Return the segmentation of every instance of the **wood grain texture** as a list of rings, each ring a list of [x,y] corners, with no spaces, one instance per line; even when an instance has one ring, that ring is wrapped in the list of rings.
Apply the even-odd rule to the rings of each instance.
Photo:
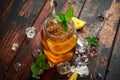
[[[40,35],[41,37],[40,32],[41,30],[43,25],[42,24],[45,19],[48,15],[50,10],[50,7],[48,7],[49,3],[49,0],[47,0],[40,11],[39,14],[36,19],[32,25],[33,26],[36,28],[36,35],[34,39],[27,40],[27,39],[22,43],[24,43],[23,45],[18,52],[16,57],[10,67],[8,71],[8,75],[5,77],[8,79],[15,80],[17,79],[24,80],[28,77],[25,77],[29,74],[31,65],[32,65],[34,59],[32,55],[32,51],[33,52],[40,47]],[[17,63],[21,63],[22,65],[17,72],[14,67],[14,65]],[[16,76],[12,77],[12,75],[13,74]]]
[[[0,77],[4,77],[6,74],[12,61],[13,61],[15,56],[16,56],[17,52],[20,48],[24,41],[26,37],[25,32],[25,28],[28,27],[32,26],[32,23],[36,16],[32,16],[35,15],[37,15],[39,11],[42,7],[45,1],[35,0],[23,1],[21,0],[12,0],[11,4],[8,7],[10,11],[11,12],[7,11],[2,14],[6,14],[1,16],[4,16],[2,17],[6,16],[8,17],[4,20],[3,21],[4,17],[0,23],[0,35],[1,37],[0,44],[1,42],[0,47],[0,66],[1,64],[0,69]],[[31,9],[25,8],[24,10],[25,10],[23,14],[25,15],[21,15],[19,14],[22,10],[23,12],[23,7],[21,6],[28,5],[26,6],[31,6],[31,3],[32,5],[33,6],[29,8]],[[11,50],[13,43],[17,43],[19,46],[16,50],[16,51]],[[30,11],[32,12],[28,14],[28,11]],[[27,17],[25,16],[27,13]],[[36,4],[37,3],[39,4]],[[32,13],[33,12],[35,13]],[[32,1],[32,3],[31,2]]]
[[[4,21],[7,17],[7,15],[11,12],[10,8],[12,7],[14,0],[10,0],[4,1],[5,0],[0,0],[0,22]]]
[[[115,41],[113,49],[110,60],[108,67],[108,70],[107,68],[106,73],[105,80],[119,80],[120,78],[120,20],[119,23],[118,28],[117,32],[118,30],[116,37],[115,36]]]
[[[100,46],[97,48],[99,49],[97,54],[99,55],[91,60],[90,61],[89,68],[91,73],[93,73],[96,80],[97,73],[100,73],[102,76],[102,80],[104,79],[104,76],[106,72],[108,62],[111,52],[112,48],[112,44],[113,44],[116,31],[117,27],[116,25],[118,24],[119,18],[119,13],[118,2],[115,0],[108,0],[110,1],[106,0],[102,1],[103,0],[90,0],[86,1],[85,7],[84,7],[82,12],[79,18],[88,22],[88,25],[84,28],[84,32],[86,34],[84,35],[95,36],[99,37],[100,41]],[[101,22],[98,18],[99,13],[100,15],[101,13],[103,18],[104,16],[104,20],[102,21]]]

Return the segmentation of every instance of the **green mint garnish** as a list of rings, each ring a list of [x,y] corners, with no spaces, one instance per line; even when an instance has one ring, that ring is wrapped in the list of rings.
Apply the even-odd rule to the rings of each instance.
[[[57,14],[59,15],[54,15],[54,16],[58,21],[62,23],[62,29],[66,32],[68,27],[67,22],[69,22],[73,16],[74,15],[73,12],[73,8],[71,6],[66,12],[65,14],[61,13],[61,12]]]
[[[37,56],[37,57],[35,61],[35,64],[38,65],[41,63],[45,62],[46,56],[44,54]]]
[[[96,37],[91,37],[93,38],[89,37],[84,38],[87,40],[85,41],[87,41],[93,45],[93,46],[98,47],[99,45],[99,44],[96,39]]]
[[[50,68],[49,64],[48,64],[45,62],[46,58],[45,54],[41,54],[43,55],[40,55],[36,58],[35,63],[31,66],[31,70],[33,74],[33,75],[37,76],[40,70],[40,69],[45,70],[51,69]]]
[[[74,16],[73,12],[73,8],[71,7],[66,11],[65,16],[66,21],[70,21],[73,16]]]
[[[32,74],[36,76],[38,75],[40,69],[39,68],[39,67],[34,64],[31,66],[31,68]]]

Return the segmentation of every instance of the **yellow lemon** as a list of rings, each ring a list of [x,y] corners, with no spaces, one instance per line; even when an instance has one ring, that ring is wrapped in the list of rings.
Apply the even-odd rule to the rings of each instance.
[[[76,29],[79,29],[85,26],[86,22],[79,19],[75,17],[72,17],[72,21],[74,22],[74,25]]]
[[[77,69],[71,76],[68,80],[77,80]]]

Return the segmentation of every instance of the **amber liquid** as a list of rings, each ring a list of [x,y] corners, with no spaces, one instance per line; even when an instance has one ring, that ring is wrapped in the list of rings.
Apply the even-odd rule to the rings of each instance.
[[[62,62],[69,61],[72,57],[74,53],[77,40],[77,38],[76,34],[71,35],[71,37],[67,38],[63,39],[65,40],[59,39],[61,40],[55,40],[48,37],[44,32],[43,30],[42,32],[41,35],[42,33],[42,38],[43,50],[47,57],[49,62],[55,65],[61,63]]]

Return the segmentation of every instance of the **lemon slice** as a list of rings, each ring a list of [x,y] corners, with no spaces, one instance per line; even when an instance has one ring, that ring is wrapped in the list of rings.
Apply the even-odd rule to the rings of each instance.
[[[64,42],[60,41],[62,42],[57,42],[49,40],[47,40],[47,44],[50,50],[55,54],[63,54],[69,51],[76,45],[77,37],[78,36],[74,35],[68,40],[67,38]]]
[[[77,80],[77,69],[71,76],[68,80]]]
[[[78,29],[83,28],[85,26],[86,22],[79,19],[75,17],[72,17],[72,20],[74,23],[75,28]]]

